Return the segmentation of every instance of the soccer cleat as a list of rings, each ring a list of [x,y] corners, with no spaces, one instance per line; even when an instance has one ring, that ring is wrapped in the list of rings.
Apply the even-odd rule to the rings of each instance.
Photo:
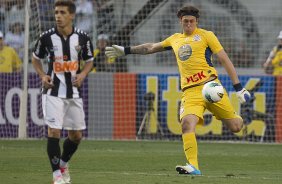
[[[201,171],[197,169],[192,165],[191,164],[187,164],[184,166],[177,165],[176,167],[176,171],[180,174],[195,175],[201,175]]]
[[[54,184],[67,184],[64,180],[62,176],[57,176],[59,177],[54,178],[53,183]]]
[[[71,180],[69,170],[68,165],[67,163],[66,167],[61,167],[60,170],[62,174],[62,176],[66,184],[71,184]]]

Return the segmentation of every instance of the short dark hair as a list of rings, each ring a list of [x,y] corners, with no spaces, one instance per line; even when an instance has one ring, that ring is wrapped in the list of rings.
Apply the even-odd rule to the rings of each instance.
[[[195,8],[197,7],[191,6],[185,6],[181,8],[180,8],[177,13],[177,17],[180,18],[181,18],[186,15],[196,16],[194,17],[198,18],[200,17],[199,13],[199,9]]]
[[[74,0],[56,0],[54,8],[55,7],[60,6],[64,6],[68,7],[68,11],[72,14],[74,14],[76,11],[76,6],[74,2],[72,1]]]

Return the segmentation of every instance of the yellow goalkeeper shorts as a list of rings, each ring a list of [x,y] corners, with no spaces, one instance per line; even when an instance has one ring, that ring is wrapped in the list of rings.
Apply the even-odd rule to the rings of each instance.
[[[192,87],[187,89],[183,92],[182,97],[180,111],[180,121],[185,116],[190,114],[194,114],[200,118],[199,123],[203,123],[204,122],[203,118],[203,114],[207,108],[218,120],[225,119],[241,118],[235,111],[231,103],[227,93],[225,89],[224,91],[224,95],[221,101],[220,101],[216,103],[209,103],[205,102],[202,96],[202,91],[203,85],[199,85],[199,86]],[[220,83],[220,82],[217,78],[215,81]]]

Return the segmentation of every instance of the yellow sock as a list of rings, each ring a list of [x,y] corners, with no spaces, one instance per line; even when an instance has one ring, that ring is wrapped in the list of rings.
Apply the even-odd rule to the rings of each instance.
[[[182,135],[183,143],[184,152],[186,156],[188,163],[192,165],[199,170],[198,161],[198,151],[196,138],[195,133],[186,133]]]

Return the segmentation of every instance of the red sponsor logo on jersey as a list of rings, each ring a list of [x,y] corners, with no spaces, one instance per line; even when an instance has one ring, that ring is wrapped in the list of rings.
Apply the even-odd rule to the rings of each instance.
[[[202,71],[200,72],[199,72],[186,78],[187,80],[188,85],[191,81],[192,82],[194,83],[200,81],[205,78],[207,77],[205,76],[203,71]]]
[[[62,56],[54,56],[53,60],[55,61],[59,61],[62,60],[67,61],[68,60],[68,56],[66,55]]]
[[[71,72],[76,72],[78,69],[78,61],[60,61],[62,62],[55,61],[53,64],[53,71],[56,73]]]

